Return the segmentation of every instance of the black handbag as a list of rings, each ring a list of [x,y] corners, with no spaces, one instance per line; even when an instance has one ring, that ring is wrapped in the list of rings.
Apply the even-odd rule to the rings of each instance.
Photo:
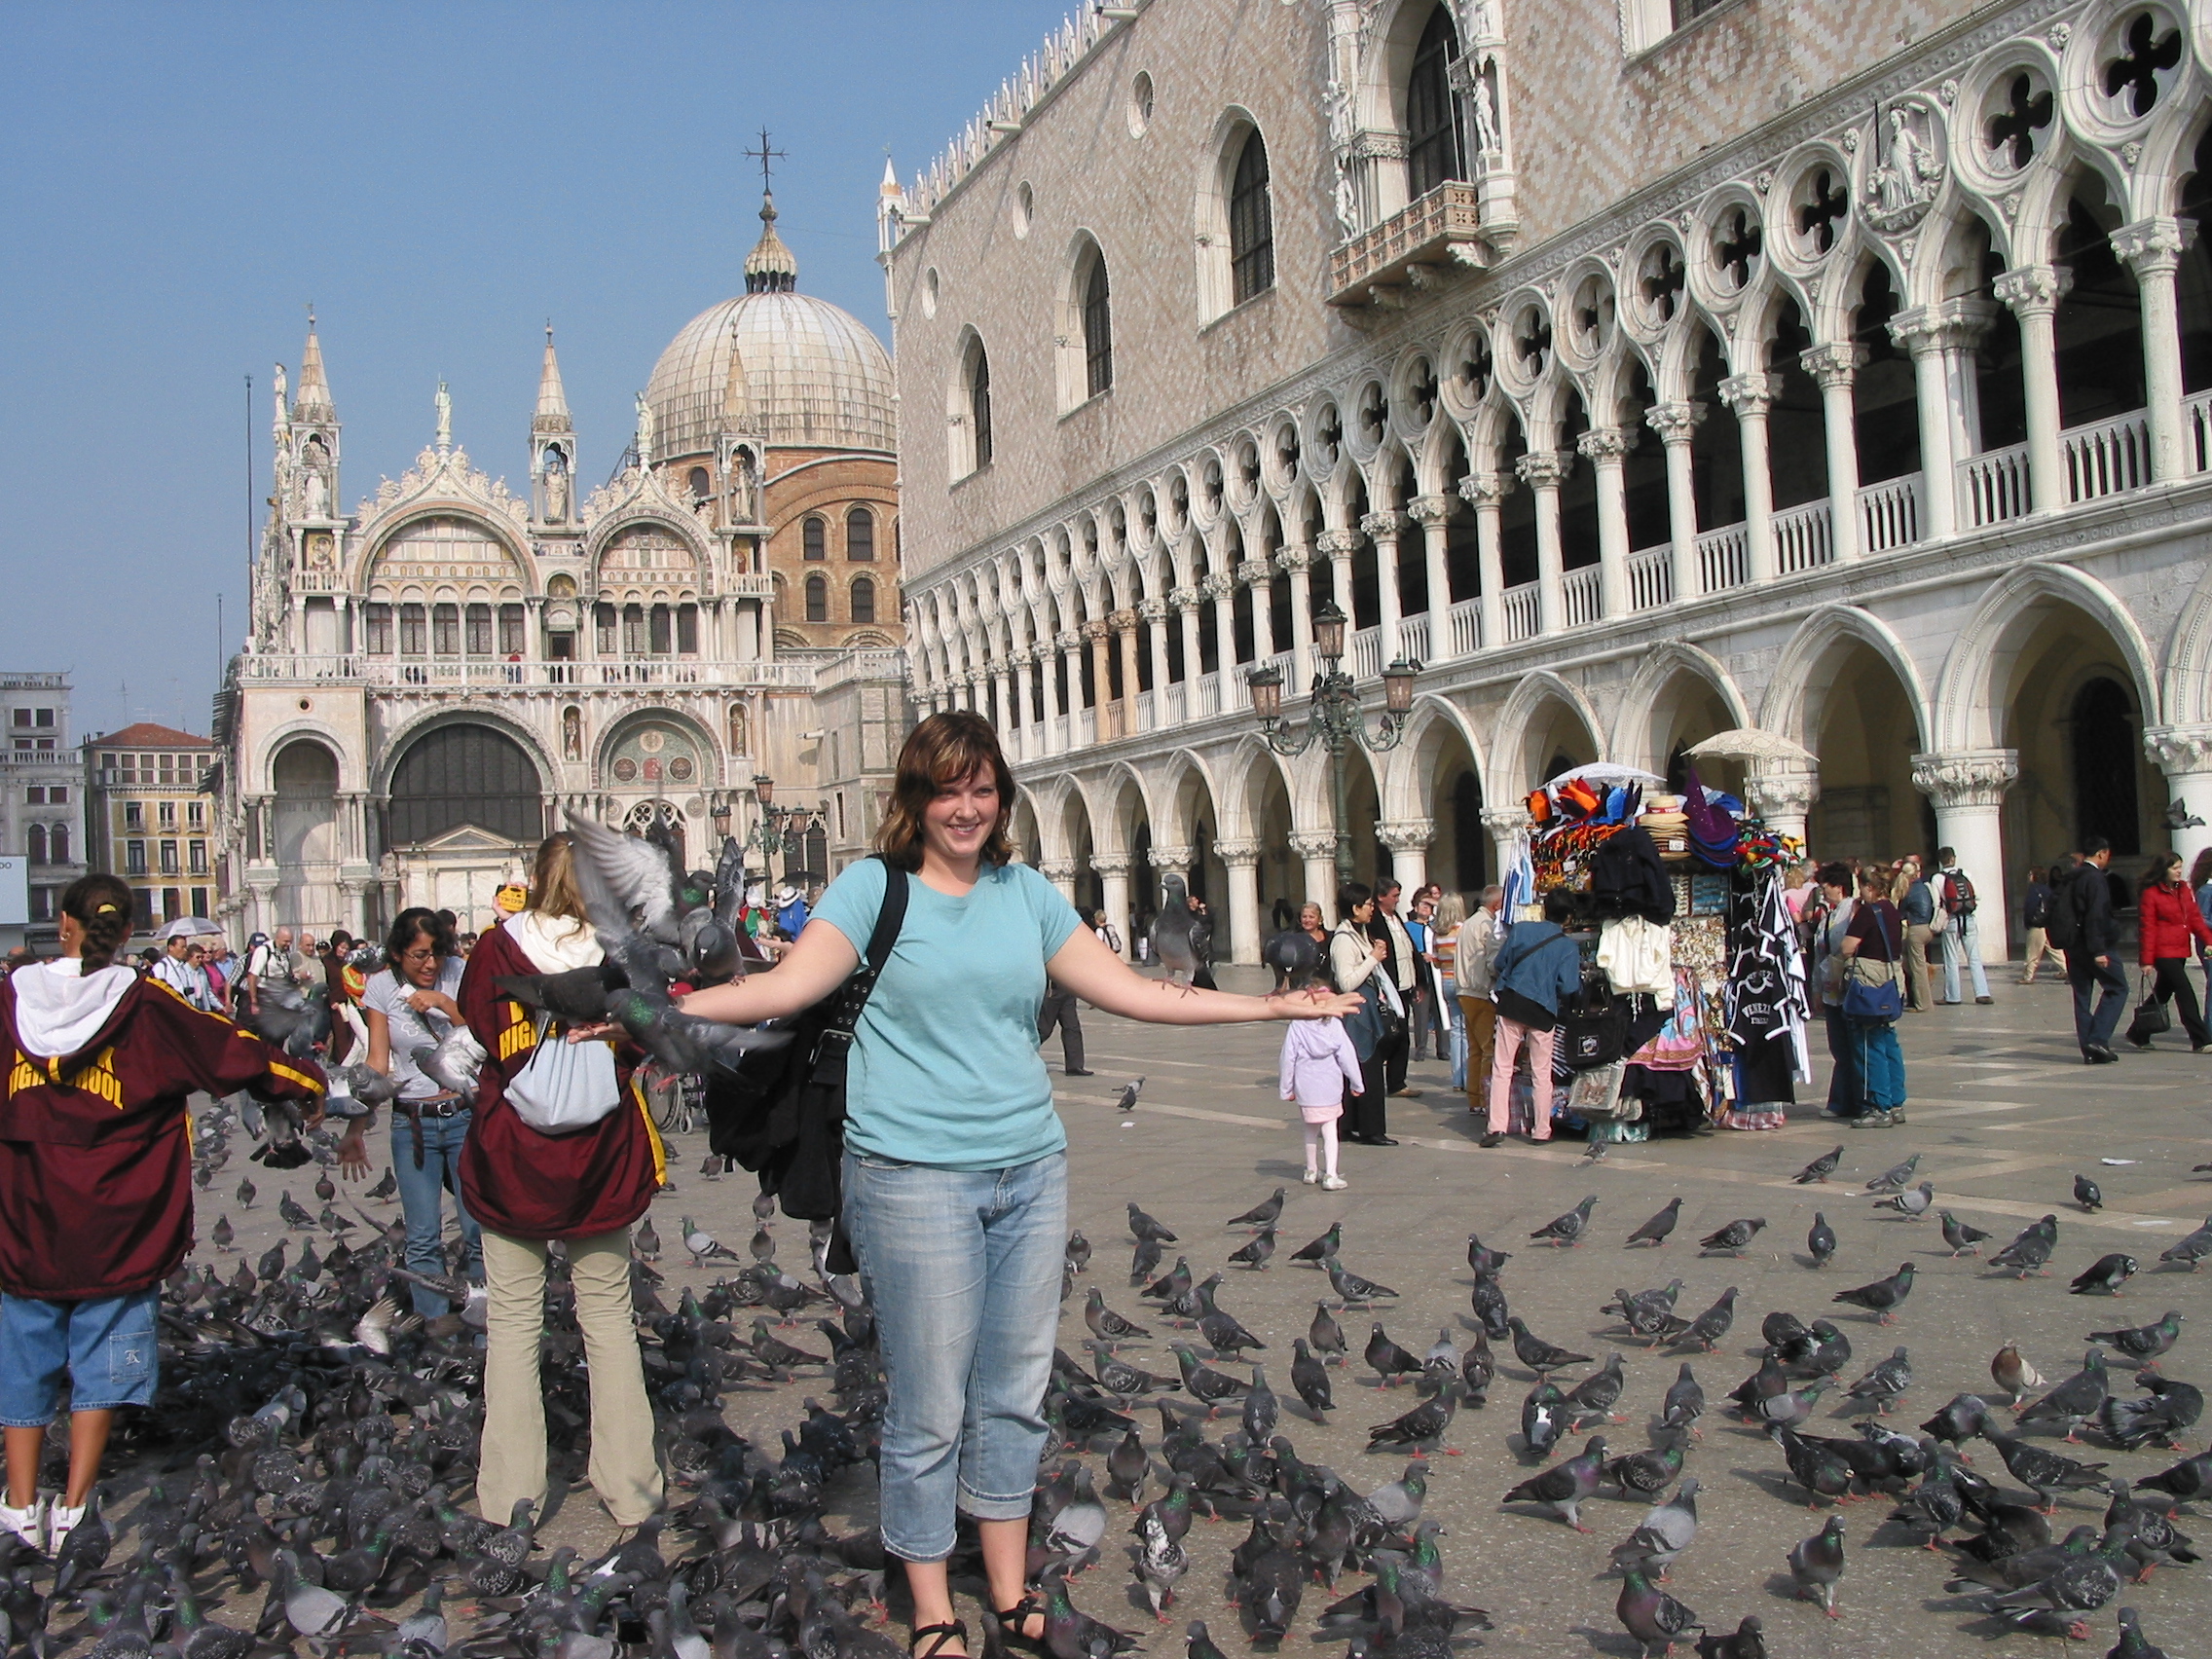
[[[1584,967],[1581,990],[1562,1008],[1559,1024],[1561,1056],[1569,1069],[1579,1072],[1609,1064],[1623,1057],[1628,1024],[1628,1011],[1624,1001],[1613,996],[1607,975],[1594,967]]]
[[[2147,995],[2137,1004],[2128,1034],[2132,1040],[2142,1040],[2170,1031],[2172,1027],[2171,1016],[2165,1003],[2151,995]]]
[[[706,1093],[710,1151],[758,1174],[762,1191],[777,1197],[786,1215],[795,1220],[836,1222],[828,1257],[830,1272],[857,1272],[842,1223],[841,1170],[848,1059],[858,1021],[898,937],[908,903],[908,875],[887,865],[885,894],[862,962],[836,990],[784,1023],[793,1041],[778,1050],[754,1053],[735,1076],[711,1075]]]

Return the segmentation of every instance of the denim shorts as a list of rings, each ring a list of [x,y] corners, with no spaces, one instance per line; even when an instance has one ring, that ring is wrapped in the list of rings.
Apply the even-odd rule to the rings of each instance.
[[[124,1295],[70,1302],[53,1302],[0,1294],[0,1427],[43,1427],[53,1419],[64,1375],[69,1380],[73,1412],[150,1404],[158,1382],[156,1320],[159,1290],[150,1289]]]

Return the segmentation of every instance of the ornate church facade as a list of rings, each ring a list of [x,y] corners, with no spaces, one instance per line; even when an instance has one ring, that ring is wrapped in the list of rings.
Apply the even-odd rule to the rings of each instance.
[[[569,813],[675,829],[693,863],[710,862],[723,832],[755,840],[756,871],[825,878],[866,847],[904,724],[893,386],[888,354],[864,324],[796,289],[796,267],[765,203],[762,237],[746,263],[746,292],[695,317],[664,350],[640,399],[636,436],[604,488],[578,490],[578,443],[548,329],[523,495],[485,475],[454,440],[450,395],[438,387],[435,438],[401,479],[387,479],[348,516],[340,511],[341,425],[313,322],[295,388],[276,387],[275,485],[253,577],[250,633],[218,696],[225,916],[240,934],[281,925],[370,933],[408,903],[453,908],[471,928],[490,924],[494,892]],[[762,837],[755,779],[771,777],[775,801],[817,809]]]
[[[1867,0],[1848,7],[1662,0],[1316,0],[1255,8],[1144,0],[1087,13],[1019,71],[941,160],[885,203],[883,244],[903,405],[910,655],[919,703],[988,711],[1018,756],[1021,841],[1065,891],[1127,923],[1171,869],[1226,910],[1234,957],[1251,961],[1273,903],[1332,900],[1337,817],[1325,746],[1278,754],[1252,712],[1251,675],[1278,672],[1291,732],[1306,719],[1322,603],[1349,615],[1345,663],[1379,715],[1383,668],[1404,663],[1414,693],[1402,730],[1350,748],[1342,800],[1359,870],[1473,889],[1493,876],[1531,788],[1570,763],[1611,759],[1679,780],[1687,748],[1725,728],[1752,728],[1765,758],[1703,769],[1824,856],[1885,856],[1950,843],[1980,887],[1983,951],[2001,955],[2026,869],[2103,833],[2129,873],[2168,844],[2194,855],[2212,830],[2212,8],[2197,0]]]

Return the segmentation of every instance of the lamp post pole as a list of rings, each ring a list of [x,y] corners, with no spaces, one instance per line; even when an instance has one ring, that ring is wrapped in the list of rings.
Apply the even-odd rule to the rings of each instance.
[[[818,809],[775,802],[773,779],[763,774],[753,779],[754,793],[758,810],[757,821],[745,845],[760,853],[763,883],[773,879],[774,871],[770,860],[780,852],[784,859],[786,879],[796,848],[801,846]]]
[[[1400,657],[1383,671],[1384,709],[1374,730],[1370,732],[1354,680],[1341,668],[1347,618],[1330,602],[1312,616],[1314,647],[1321,664],[1310,685],[1310,709],[1302,730],[1294,730],[1282,716],[1282,675],[1272,664],[1252,671],[1246,679],[1263,738],[1274,752],[1292,758],[1321,741],[1329,758],[1336,873],[1340,887],[1351,880],[1352,870],[1346,756],[1353,743],[1379,755],[1395,748],[1402,739],[1419,663]]]

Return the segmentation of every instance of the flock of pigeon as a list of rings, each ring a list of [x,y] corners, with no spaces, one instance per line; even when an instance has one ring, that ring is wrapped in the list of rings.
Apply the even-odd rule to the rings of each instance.
[[[1089,1367],[1058,1355],[1054,1424],[1071,1443],[1104,1453],[1108,1498],[1141,1501],[1149,1479],[1167,1487],[1137,1512],[1133,1571],[1148,1602],[1162,1616],[1189,1563],[1180,1546],[1192,1511],[1249,1519],[1251,1531],[1231,1557],[1228,1592],[1249,1637],[1266,1643],[1292,1633],[1308,1587],[1364,1567],[1373,1582],[1320,1610],[1321,1637],[1350,1635],[1367,1652],[1440,1651],[1492,1621],[1446,1596],[1438,1523],[1421,1515],[1436,1454],[1503,1387],[1526,1388],[1503,1438],[1530,1472],[1498,1494],[1503,1514],[1485,1535],[1485,1559],[1513,1554],[1511,1529],[1549,1517],[1587,1533],[1591,1500],[1609,1495],[1649,1505],[1599,1569],[1618,1574],[1617,1620],[1643,1655],[1685,1642],[1710,1659],[1755,1659],[1770,1641],[1759,1613],[1710,1620],[1661,1586],[1697,1535],[1699,1482],[1690,1467],[1710,1415],[1772,1446],[1772,1491],[1831,1513],[1776,1559],[1791,1594],[1839,1618],[1856,1545],[1836,1506],[1887,1499],[1879,1543],[1918,1540],[1948,1562],[1936,1609],[1982,1615],[1978,1629],[2089,1639],[2092,1616],[2118,1620],[2117,1659],[2157,1655],[2134,1609],[2112,1604],[2156,1567],[2198,1559],[2172,1517],[2185,1504],[2212,1505],[2212,1451],[2185,1455],[2203,1407],[2198,1388],[2162,1369],[2184,1324],[2182,1313],[2089,1332],[2082,1371],[2049,1388],[2010,1342],[1991,1361],[1992,1388],[1957,1394],[1913,1434],[1892,1424],[1916,1379],[1909,1345],[1883,1346],[1855,1364],[1845,1322],[1881,1329],[1908,1322],[1917,1268],[1820,1293],[1832,1317],[1763,1314],[1751,1374],[1709,1403],[1705,1380],[1738,1319],[1736,1286],[1698,1312],[1677,1308],[1683,1281],[1613,1293],[1600,1334],[1620,1343],[1602,1359],[1537,1334],[1557,1313],[1516,1312],[1507,1293],[1507,1252],[1469,1236],[1470,1312],[1418,1352],[1387,1334],[1399,1293],[1350,1270],[1341,1222],[1301,1247],[1278,1252],[1285,1189],[1227,1223],[1249,1235],[1202,1278],[1186,1254],[1161,1269],[1177,1234],[1132,1202],[1130,1283],[1146,1313],[1093,1284],[1081,1297]],[[1410,1381],[1414,1402],[1367,1428],[1367,1452],[1413,1454],[1402,1477],[1371,1490],[1303,1457],[1285,1431],[1292,1415],[1320,1425],[1345,1409],[1349,1377],[1373,1385],[1370,1401]],[[1288,1397],[1277,1395],[1260,1356],[1274,1349],[1228,1308],[1233,1273],[1265,1270],[1279,1254],[1327,1277],[1309,1327],[1289,1342]],[[1864,1185],[1878,1211],[1937,1218],[1947,1256],[1980,1256],[1991,1235],[1938,1205],[1915,1156]],[[1045,1557],[1096,1558],[1108,1528],[1086,1470],[1072,1461],[1044,1486],[1044,1513],[1066,1501],[1081,1524],[1052,1523]],[[1609,1437],[1630,1382],[1625,1351],[1667,1349],[1679,1368],[1650,1412],[1647,1445]],[[2053,1212],[1984,1259],[1998,1280],[2046,1274],[2061,1226]],[[1532,1247],[1564,1251],[1598,1239],[1595,1195],[1530,1234]],[[2034,1437],[2059,1434],[2127,1454],[2178,1450],[2182,1460],[2119,1473],[2115,1459],[2066,1455]],[[2072,1295],[2112,1298],[2143,1264],[2114,1251],[2071,1280]],[[1740,1258],[1768,1223],[1747,1216],[1698,1239],[1701,1260]],[[1667,1247],[1681,1213],[1678,1198],[1618,1239],[1637,1253]],[[2159,1271],[2194,1272],[2212,1252],[2212,1219],[2160,1255]],[[1834,1228],[1817,1211],[1798,1264],[1824,1270],[1839,1249]],[[2093,1493],[2103,1524],[2054,1529],[2050,1515]],[[1151,1373],[1124,1350],[1148,1339],[1162,1343],[1176,1370]],[[1797,1172],[1799,1185],[1825,1185],[1841,1165],[1841,1146]],[[1095,1248],[1080,1233],[1069,1242],[1068,1283],[1090,1271]],[[1238,1417],[1227,1435],[1212,1441],[1194,1408]],[[1847,1436],[1815,1427],[1824,1401],[1855,1423]],[[2074,1204],[2094,1213],[2104,1200],[2094,1181],[2076,1177]],[[1160,1410],[1160,1437],[1150,1445],[1133,1413]],[[1973,1442],[1985,1443],[1999,1467],[1974,1468]],[[1192,1655],[1207,1659],[1211,1641],[1193,1624]],[[2132,1371],[2134,1392],[2107,1366]]]

